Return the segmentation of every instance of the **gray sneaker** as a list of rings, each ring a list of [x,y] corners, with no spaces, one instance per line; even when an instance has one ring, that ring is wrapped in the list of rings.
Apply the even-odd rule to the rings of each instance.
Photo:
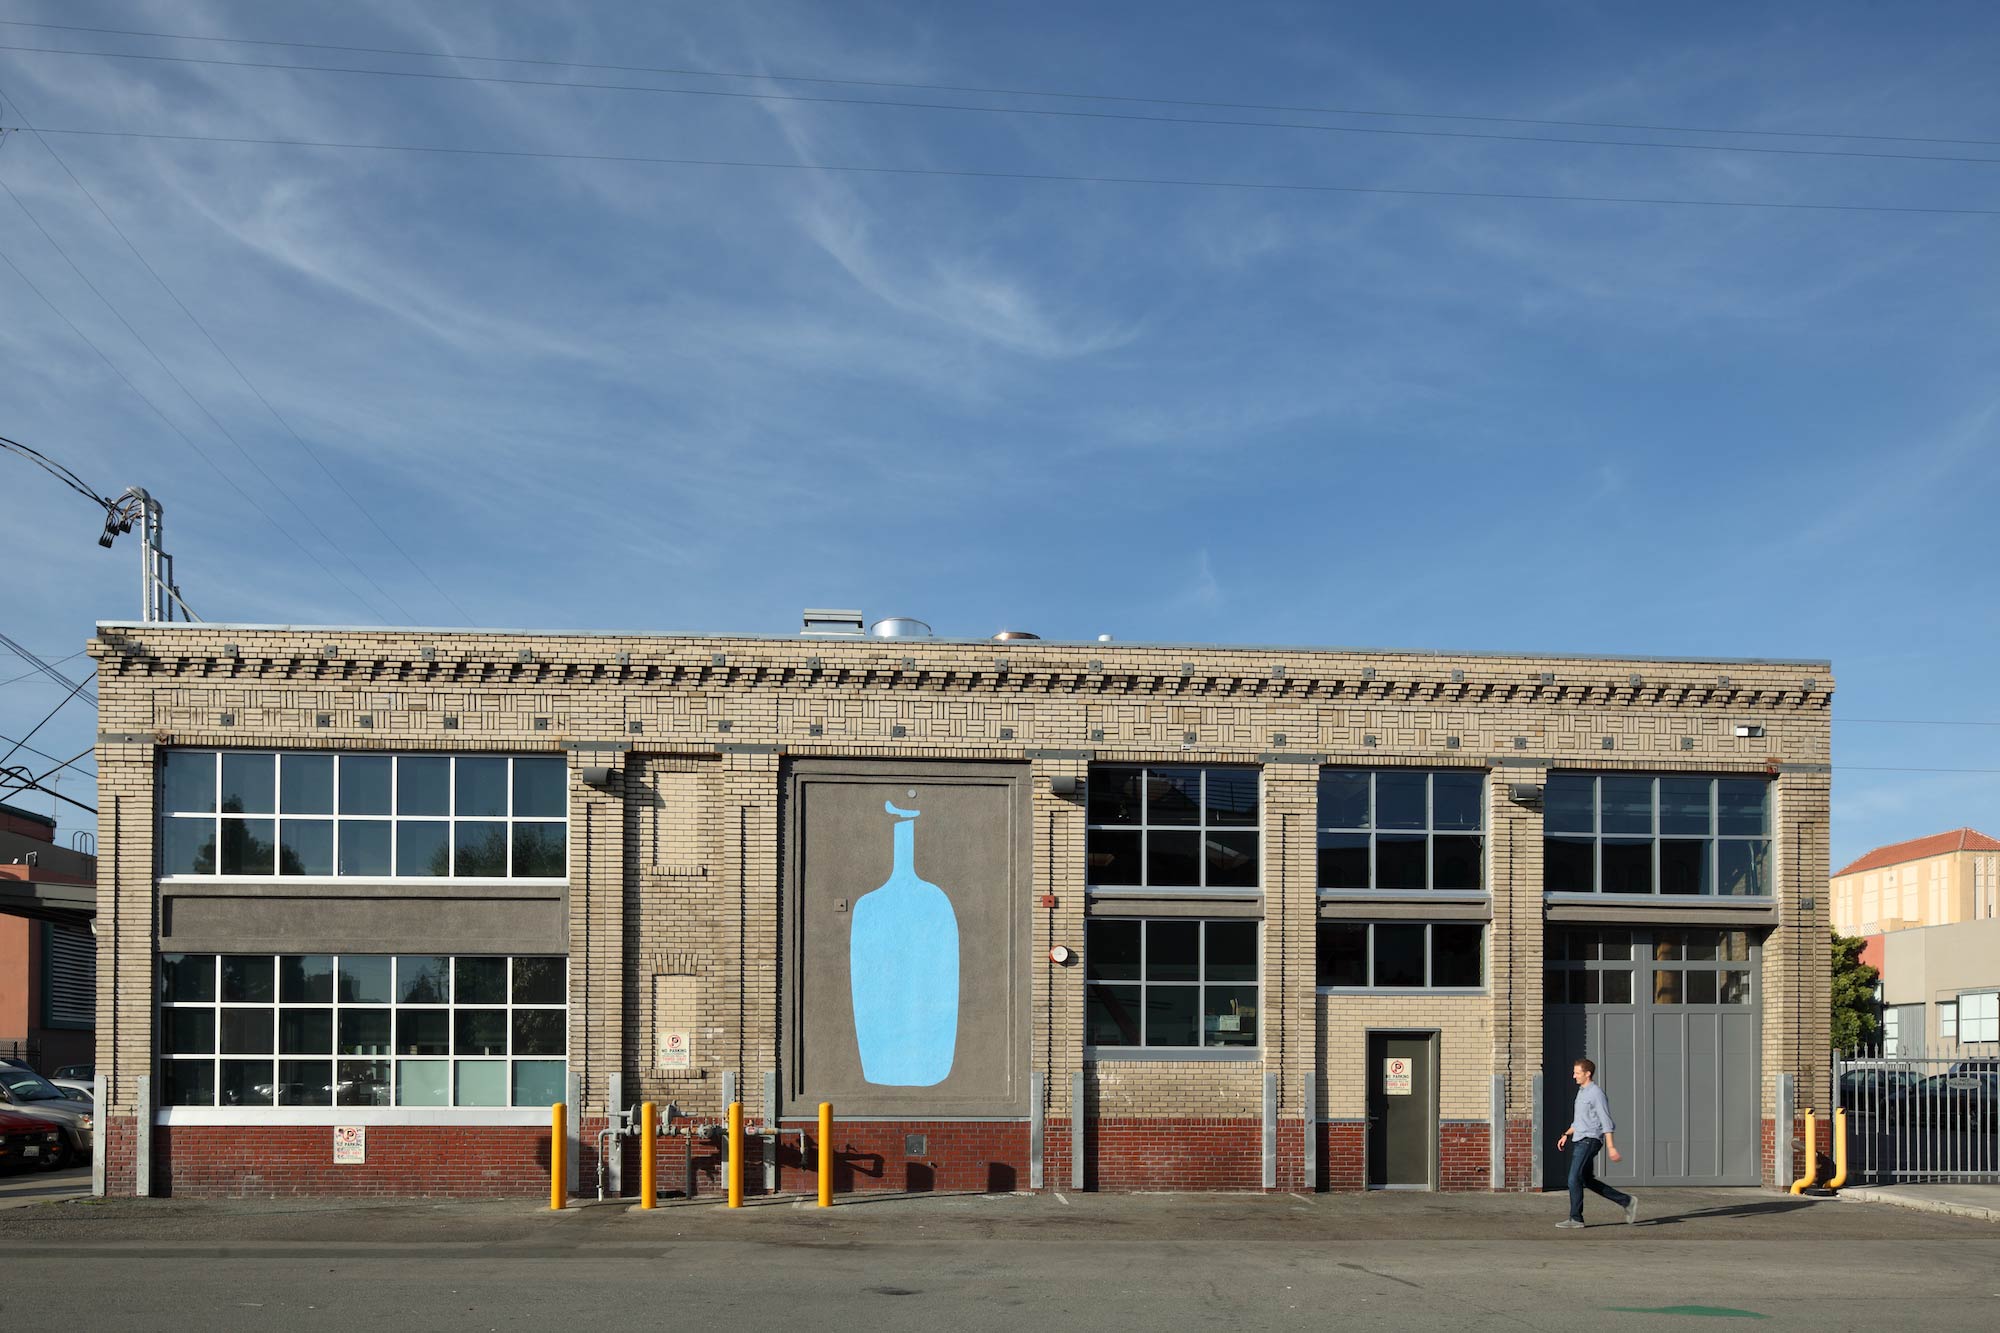
[[[1630,1197],[1624,1208],[1624,1215],[1626,1224],[1630,1225],[1636,1222],[1638,1214],[1638,1200],[1634,1197]]]
[[[1567,1218],[1555,1224],[1558,1229],[1584,1229],[1585,1223],[1579,1220],[1572,1218]]]

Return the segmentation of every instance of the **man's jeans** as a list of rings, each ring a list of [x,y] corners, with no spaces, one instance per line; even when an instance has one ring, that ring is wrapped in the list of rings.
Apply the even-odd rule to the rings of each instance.
[[[1584,1193],[1587,1189],[1622,1207],[1631,1203],[1631,1197],[1597,1179],[1593,1167],[1596,1156],[1602,1147],[1602,1140],[1597,1138],[1576,1138],[1572,1142],[1568,1182],[1571,1219],[1582,1221]]]

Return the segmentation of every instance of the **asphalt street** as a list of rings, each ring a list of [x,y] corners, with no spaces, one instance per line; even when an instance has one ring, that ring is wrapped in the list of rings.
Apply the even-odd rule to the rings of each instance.
[[[2000,1327],[2000,1225],[1975,1219],[1746,1191],[1651,1191],[1639,1224],[1627,1228],[1606,1205],[1583,1232],[1556,1231],[1564,1200],[1540,1195],[1108,1196],[900,1196],[850,1201],[825,1212],[785,1199],[731,1211],[706,1201],[643,1212],[625,1203],[549,1212],[528,1202],[90,1201],[52,1203],[0,1212],[0,1249],[7,1261],[0,1306],[10,1327],[60,1308],[64,1322],[135,1329],[469,1329],[759,1326],[849,1331],[1018,1329],[1035,1325],[1128,1329],[1428,1328],[1653,1329],[1723,1318],[1763,1319],[1819,1329]]]

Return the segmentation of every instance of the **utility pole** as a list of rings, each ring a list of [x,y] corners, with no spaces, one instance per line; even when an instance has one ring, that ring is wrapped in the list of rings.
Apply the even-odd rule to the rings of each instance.
[[[141,564],[142,622],[172,622],[176,606],[185,620],[200,621],[180,595],[174,576],[172,556],[163,549],[163,506],[142,487],[129,487],[115,500],[98,494],[69,469],[36,449],[0,436],[0,450],[16,453],[44,469],[105,510],[107,517],[98,544],[109,549],[118,535],[130,532],[137,523],[141,534]]]
[[[106,525],[99,539],[99,545],[109,548],[118,534],[131,531],[135,521],[139,524],[141,539],[142,621],[147,622],[169,622],[175,619],[174,610],[177,605],[187,620],[200,621],[182,599],[173,575],[173,557],[163,549],[163,509],[160,503],[141,487],[129,487],[117,500],[108,503]]]

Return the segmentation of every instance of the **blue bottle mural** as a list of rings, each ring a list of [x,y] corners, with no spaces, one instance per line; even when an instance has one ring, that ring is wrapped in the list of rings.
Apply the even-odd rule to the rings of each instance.
[[[959,932],[955,911],[943,890],[917,876],[914,866],[914,825],[921,811],[902,809],[885,800],[885,811],[894,817],[892,871],[882,886],[857,898],[851,917],[850,976],[854,1022],[864,1079],[874,1085],[932,1087],[947,1078],[954,1062],[959,1010]]]

